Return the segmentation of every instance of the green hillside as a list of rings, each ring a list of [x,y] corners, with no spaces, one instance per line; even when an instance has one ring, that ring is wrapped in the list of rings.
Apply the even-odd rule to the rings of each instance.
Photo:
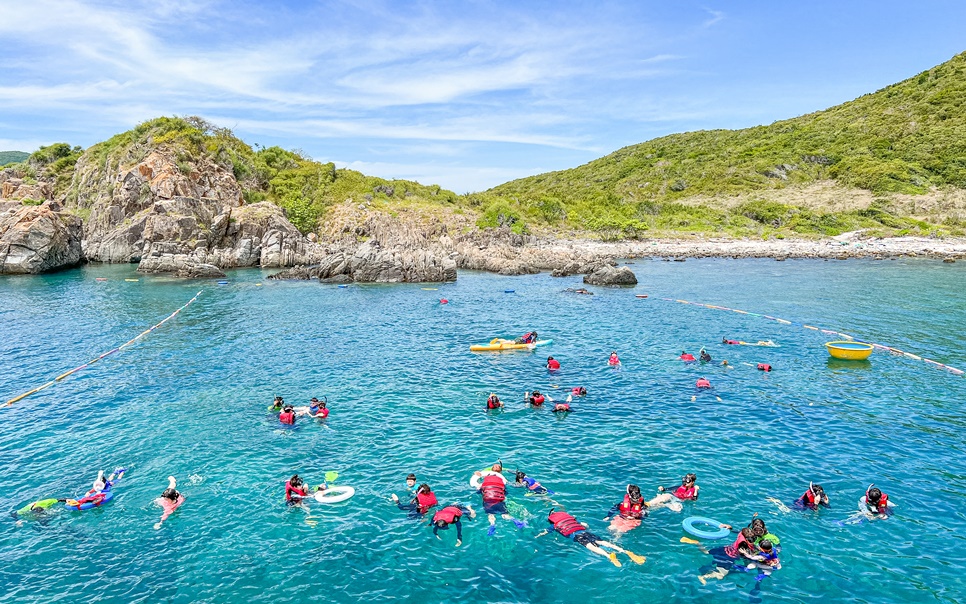
[[[22,151],[0,151],[0,166],[5,166],[7,165],[21,162],[28,158],[30,154]]]
[[[633,236],[652,229],[740,233],[773,229],[808,234],[833,234],[855,228],[882,228],[895,231],[963,232],[963,214],[956,211],[944,217],[942,228],[897,216],[890,202],[898,196],[966,189],[966,56],[965,52],[943,64],[904,81],[830,109],[760,127],[675,134],[627,147],[577,168],[512,181],[475,196],[475,202],[502,222],[575,228],[619,236]],[[876,200],[869,206],[828,213],[766,199],[781,198],[780,191],[827,181],[869,192]]]
[[[142,160],[154,149],[164,148],[174,153],[180,169],[187,174],[200,159],[205,158],[233,172],[242,189],[246,202],[272,201],[285,209],[290,220],[303,232],[315,231],[329,207],[349,199],[389,209],[400,206],[451,205],[458,199],[456,194],[436,186],[425,186],[412,181],[390,180],[367,176],[356,171],[336,168],[334,164],[316,162],[297,152],[274,147],[255,149],[233,135],[229,129],[218,127],[198,117],[173,118],[163,117],[144,122],[133,129],[117,135],[84,151],[83,162],[105,172],[107,166],[130,166]],[[66,193],[68,201],[77,200],[77,191],[69,188],[79,186],[76,177],[73,183],[59,179],[58,192]],[[73,155],[72,160],[79,162],[83,160]]]

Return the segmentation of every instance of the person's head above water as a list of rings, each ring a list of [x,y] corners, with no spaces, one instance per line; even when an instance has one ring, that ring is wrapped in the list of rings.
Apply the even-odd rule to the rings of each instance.
[[[302,481],[301,477],[296,474],[291,477],[291,478],[289,482],[292,487],[297,487],[303,484],[303,479]]]
[[[881,499],[882,493],[880,489],[876,487],[870,487],[866,494],[867,501],[873,503],[877,503]]]
[[[522,471],[517,470],[515,474],[515,481],[518,483],[522,482],[526,478],[526,474]]]
[[[415,485],[416,479],[416,478],[415,474],[411,473],[406,477],[406,483],[410,485],[411,486]]]
[[[427,494],[431,492],[431,488],[428,484],[424,483],[418,487],[417,492],[418,493]]]
[[[763,539],[758,545],[761,550],[766,553],[770,553],[773,549],[773,545],[769,539]]]
[[[494,472],[502,472],[503,470],[502,462],[503,461],[499,460],[497,462],[492,465],[491,470]]]
[[[162,497],[170,500],[174,501],[178,499],[179,494],[177,490],[173,488],[168,488],[162,493]]]
[[[750,528],[755,536],[762,536],[768,533],[765,523],[762,519],[758,518],[754,518],[750,524]]]
[[[696,474],[692,473],[687,473],[682,479],[682,483],[685,484],[694,484],[696,481]]]
[[[554,358],[553,356],[548,356],[548,362],[555,359]]]
[[[317,403],[319,402],[318,398],[316,397],[312,397],[310,400],[310,402]]]
[[[627,492],[630,497],[631,501],[641,501],[642,497],[641,491],[638,485],[629,484],[627,488]]]

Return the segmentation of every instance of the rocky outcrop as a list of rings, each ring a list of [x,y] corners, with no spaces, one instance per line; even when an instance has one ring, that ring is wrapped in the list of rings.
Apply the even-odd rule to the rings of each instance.
[[[67,268],[77,265],[81,260],[81,242],[82,224],[79,218],[60,212],[58,204],[46,203],[39,206],[24,206],[9,208],[0,218],[0,273],[11,274],[35,274]]]
[[[407,282],[436,282],[455,281],[457,276],[455,260],[447,256],[439,257],[433,250],[396,248],[392,249],[383,249],[377,242],[366,242],[351,251],[341,251],[333,253],[323,258],[319,264],[309,267],[299,267],[270,276],[271,279],[316,279],[331,283],[357,282],[380,283]]]
[[[636,285],[638,282],[636,277],[629,267],[623,266],[617,267],[605,265],[599,267],[584,277],[583,282],[587,284],[606,286],[629,286]]]

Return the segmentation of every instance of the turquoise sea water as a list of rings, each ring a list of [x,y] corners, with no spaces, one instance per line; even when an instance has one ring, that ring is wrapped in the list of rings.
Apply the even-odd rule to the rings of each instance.
[[[91,512],[60,512],[44,522],[0,519],[0,600],[142,602],[354,600],[543,602],[638,601],[962,601],[966,568],[966,380],[909,359],[876,352],[869,363],[830,362],[820,333],[755,317],[662,301],[664,296],[738,308],[843,331],[966,369],[966,275],[963,264],[945,265],[934,261],[848,262],[709,260],[674,263],[640,260],[633,267],[642,283],[633,290],[594,288],[595,297],[562,293],[579,279],[461,273],[458,281],[427,292],[419,285],[326,286],[265,281],[261,271],[233,272],[229,286],[136,275],[130,267],[94,266],[44,277],[0,278],[0,400],[7,400],[126,341],[205,290],[182,314],[136,344],[44,391],[0,410],[0,510],[11,511],[41,497],[80,497],[99,470],[129,466],[112,502]],[[526,530],[501,520],[495,537],[487,537],[485,516],[465,521],[463,547],[454,548],[455,530],[444,531],[442,541],[386,501],[410,471],[432,486],[441,502],[480,503],[467,483],[471,473],[499,458],[556,491],[555,499],[602,536],[609,536],[603,517],[632,481],[648,495],[694,471],[702,497],[679,514],[662,508],[617,542],[648,560],[618,568],[558,535],[535,536],[545,525],[548,502],[509,489],[513,509],[531,514]],[[696,575],[711,557],[682,542],[681,521],[692,513],[743,526],[756,511],[782,539],[782,569],[756,587],[753,574],[735,573],[701,587]],[[345,504],[313,507],[312,516],[283,504],[283,482],[296,471],[313,483],[333,469],[357,494]],[[276,393],[297,404],[325,393],[332,413],[323,426],[307,420],[285,430],[265,409]],[[900,506],[890,520],[841,525],[872,480]],[[533,353],[474,354],[467,347],[496,335],[519,335],[531,328],[555,342]],[[522,393],[535,387],[558,397],[577,384],[590,390],[568,418],[522,407]],[[822,483],[832,499],[832,510],[784,513],[768,497],[792,503],[811,479]],[[153,529],[161,510],[152,503],[173,473],[188,501],[158,530]],[[682,365],[676,355],[702,347],[734,367]],[[781,348],[723,346],[721,337],[775,340]],[[493,415],[482,410],[489,391],[500,393],[509,408]],[[694,382],[701,374],[712,380],[715,394],[694,394]],[[562,372],[551,377],[543,367],[549,353],[562,362]],[[605,366],[611,349],[624,361],[620,372]],[[753,369],[759,361],[775,366],[769,375]]]

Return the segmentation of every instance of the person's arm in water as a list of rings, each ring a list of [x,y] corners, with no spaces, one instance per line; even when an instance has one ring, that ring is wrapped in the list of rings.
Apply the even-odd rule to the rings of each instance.
[[[602,519],[606,521],[619,514],[620,503],[613,506],[608,512],[607,516]]]

